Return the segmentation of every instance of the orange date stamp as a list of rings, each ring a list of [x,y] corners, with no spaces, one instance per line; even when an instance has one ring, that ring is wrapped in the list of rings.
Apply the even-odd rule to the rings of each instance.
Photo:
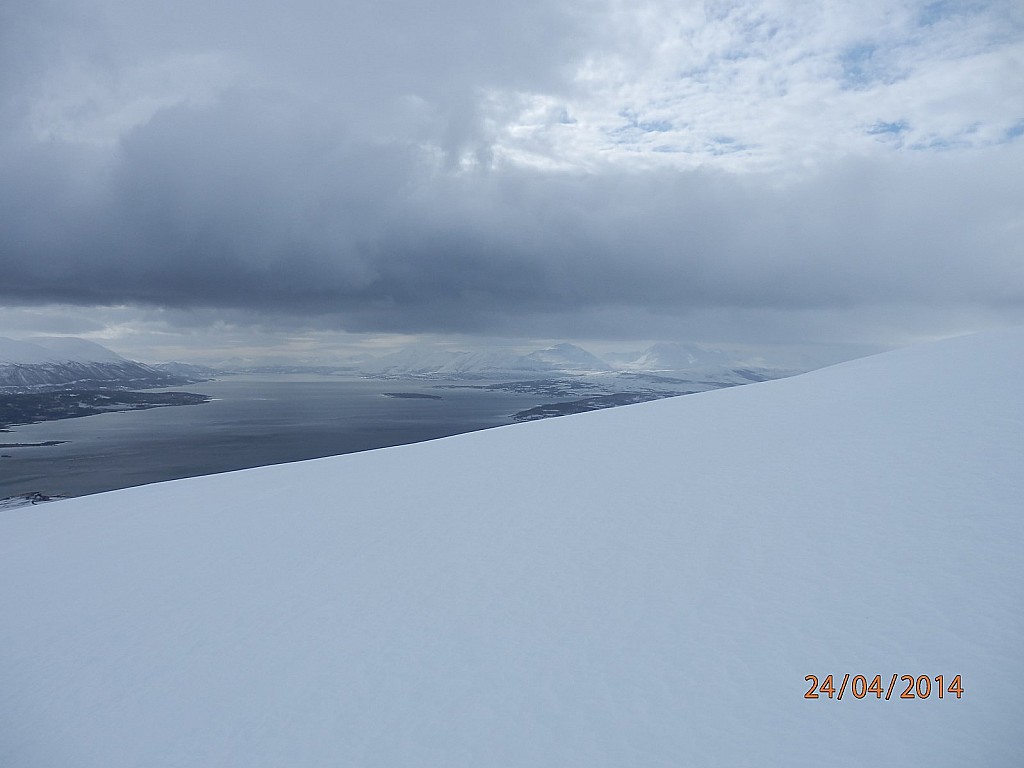
[[[847,673],[843,677],[837,688],[836,683],[838,676],[828,675],[819,681],[818,675],[807,675],[804,679],[810,686],[804,694],[804,699],[815,699],[824,698],[842,700],[847,693],[857,700],[872,697],[889,701],[894,697],[900,699],[927,699],[933,695],[937,698],[952,698],[961,699],[964,692],[961,675],[957,675],[948,680],[942,675],[931,677],[924,675],[917,676],[893,674],[885,686],[881,674],[869,679],[866,675],[851,675]]]

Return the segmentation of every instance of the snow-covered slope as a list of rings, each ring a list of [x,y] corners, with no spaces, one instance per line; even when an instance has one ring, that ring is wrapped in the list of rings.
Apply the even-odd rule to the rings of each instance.
[[[0,512],[0,766],[37,766],[560,766],[1024,766],[1024,394],[1024,331],[952,339],[777,381],[481,432],[411,446],[144,487]],[[806,676],[832,674],[837,694],[845,673],[889,683],[893,675],[932,678],[928,700],[899,698],[908,685],[898,678],[890,699],[854,698],[852,679],[842,700],[806,699]],[[935,692],[939,674],[945,689],[959,674],[963,697]]]

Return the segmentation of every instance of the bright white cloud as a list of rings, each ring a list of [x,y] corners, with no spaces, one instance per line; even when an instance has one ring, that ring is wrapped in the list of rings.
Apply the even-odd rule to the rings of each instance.
[[[711,165],[736,170],[753,168],[777,171],[845,153],[864,153],[893,148],[919,149],[986,146],[1007,140],[1024,115],[1024,54],[1019,15],[993,4],[961,9],[951,6],[774,2],[748,3],[707,2],[704,6],[657,1],[614,5],[596,49],[575,67],[575,91],[565,99],[543,94],[491,95],[491,104],[521,104],[516,118],[505,125],[499,143],[498,156],[543,165],[593,168],[607,162],[688,167]]]

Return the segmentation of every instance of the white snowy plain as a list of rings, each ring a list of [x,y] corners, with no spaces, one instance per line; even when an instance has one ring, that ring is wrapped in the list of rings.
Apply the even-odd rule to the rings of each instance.
[[[439,766],[1024,766],[1024,330],[952,339],[851,362],[788,379],[491,430],[409,446],[142,487],[0,513],[0,765],[10,768],[148,766]],[[805,699],[806,676],[881,675],[886,688],[893,674],[932,677],[929,699],[881,698]],[[934,692],[937,675],[962,678],[963,697]]]

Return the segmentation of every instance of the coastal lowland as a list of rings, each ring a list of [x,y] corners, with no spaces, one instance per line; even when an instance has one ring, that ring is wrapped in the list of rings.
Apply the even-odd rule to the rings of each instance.
[[[22,393],[0,393],[0,430],[5,430],[12,426],[69,418],[81,417],[110,412],[136,410],[170,406],[199,404],[209,402],[210,398],[205,395],[186,392],[140,392],[109,390],[96,391],[61,391]],[[3,447],[22,447],[14,442]]]

